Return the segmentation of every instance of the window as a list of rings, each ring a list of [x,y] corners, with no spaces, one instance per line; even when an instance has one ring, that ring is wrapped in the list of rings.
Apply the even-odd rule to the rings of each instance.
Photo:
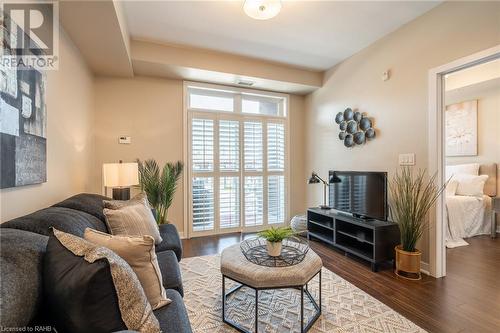
[[[185,83],[186,104],[189,162],[187,176],[189,192],[188,197],[189,232],[196,235],[262,229],[270,225],[281,225],[287,220],[288,167],[287,162],[287,134],[288,126],[287,111],[288,95],[195,83]]]

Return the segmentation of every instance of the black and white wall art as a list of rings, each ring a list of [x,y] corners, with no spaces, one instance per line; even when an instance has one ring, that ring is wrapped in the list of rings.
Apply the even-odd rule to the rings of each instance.
[[[45,99],[46,79],[45,74],[35,69],[21,70],[6,68],[0,64],[0,188],[6,188],[46,182],[47,149],[46,116],[46,103]]]

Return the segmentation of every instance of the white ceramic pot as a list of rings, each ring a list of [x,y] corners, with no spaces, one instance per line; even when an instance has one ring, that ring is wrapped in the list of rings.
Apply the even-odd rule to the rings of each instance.
[[[282,242],[273,242],[267,241],[267,251],[269,255],[274,257],[279,256],[280,256],[282,248]]]

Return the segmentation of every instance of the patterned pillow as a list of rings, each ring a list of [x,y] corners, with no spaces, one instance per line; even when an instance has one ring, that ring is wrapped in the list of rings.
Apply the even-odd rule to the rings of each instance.
[[[120,236],[116,236],[94,230],[87,227],[84,234],[84,239],[95,244],[103,246],[113,251],[129,264],[136,274],[154,311],[155,310],[170,303],[172,301],[167,298],[165,290],[162,283],[162,277],[155,251],[155,246],[154,239],[148,235],[140,237]]]
[[[132,269],[125,261],[112,251],[104,247],[96,245],[76,236],[53,229],[53,234],[49,236],[47,251],[44,257],[43,275],[45,297],[49,313],[56,325],[56,329],[61,332],[110,332],[128,329],[146,333],[153,332],[160,332],[159,322],[152,312],[151,306],[137,277]]]
[[[162,241],[157,224],[149,206],[146,196],[141,194],[127,201],[111,200],[113,201],[104,201],[104,214],[106,218],[106,223],[111,234],[125,236],[141,236],[148,235],[153,237],[156,244],[162,243]]]

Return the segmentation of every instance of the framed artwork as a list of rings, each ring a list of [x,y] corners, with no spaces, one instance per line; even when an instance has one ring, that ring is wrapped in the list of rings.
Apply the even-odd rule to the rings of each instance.
[[[450,157],[455,156],[477,156],[478,144],[478,109],[478,100],[470,100],[446,106],[445,118],[446,156]]]
[[[46,107],[46,73],[31,67],[10,67],[0,62],[0,189],[42,183],[47,181],[47,130]],[[19,27],[10,29],[5,28],[6,21],[0,23],[0,27],[4,33],[0,42],[2,54],[19,55],[18,51],[10,46],[12,41],[17,39]]]

